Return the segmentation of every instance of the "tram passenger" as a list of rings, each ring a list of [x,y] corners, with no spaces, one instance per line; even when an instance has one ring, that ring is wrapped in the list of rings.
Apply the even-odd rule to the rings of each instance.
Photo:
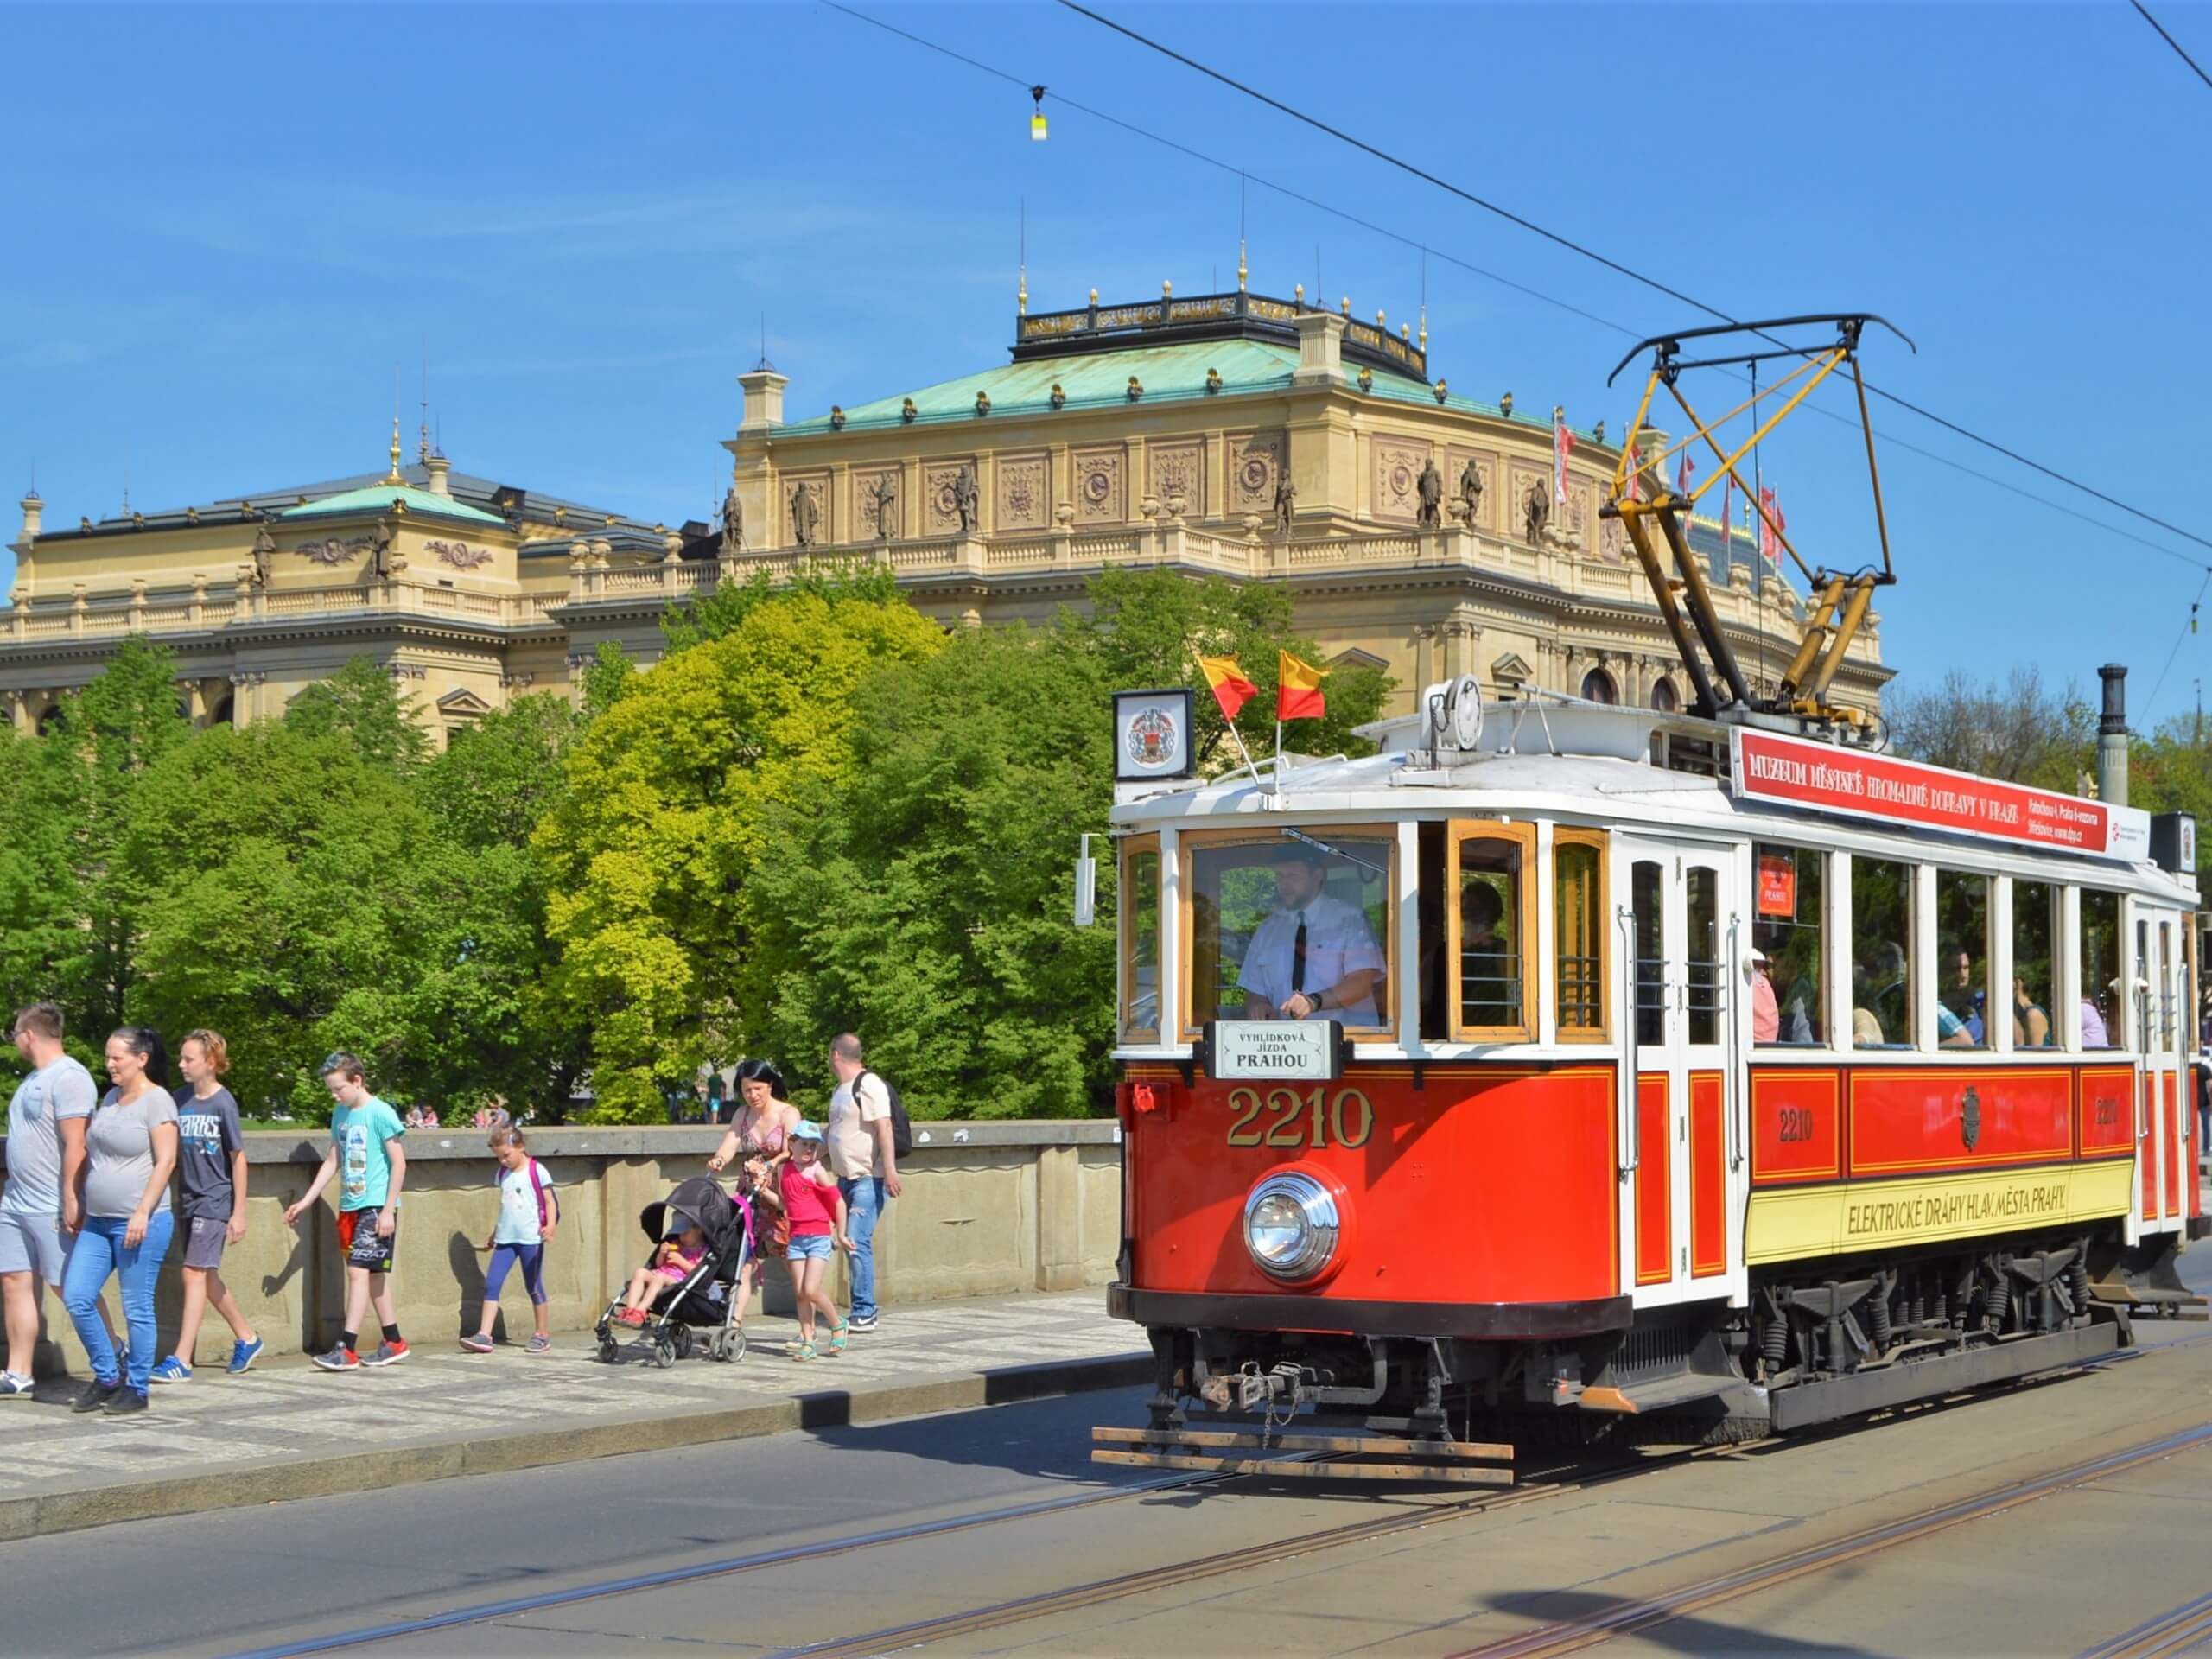
[[[2049,1046],[2051,1043],[2051,1028],[2048,1014],[2032,1000],[2023,978],[2016,976],[2014,983],[2013,1038],[2015,1048]]]
[[[1238,982],[1245,995],[1244,1019],[1306,1018],[1314,1014],[1333,1014],[1350,1025],[1373,1025],[1380,1021],[1373,995],[1384,973],[1386,961],[1361,910],[1325,892],[1326,859],[1318,849],[1291,842],[1276,850],[1273,862],[1275,908],[1257,927],[1243,958]]]
[[[1504,903],[1497,887],[1478,880],[1462,890],[1461,899],[1462,1021],[1470,1027],[1499,1027],[1520,1025],[1523,1017],[1519,992],[1519,959],[1503,933]]]
[[[1763,949],[1754,948],[1751,953],[1752,964],[1751,1001],[1752,1039],[1755,1044],[1774,1044],[1779,1040],[1780,1013],[1776,989],[1771,978],[1770,957]]]
[[[1853,1011],[1855,1046],[1884,1046],[1905,1039],[1911,1029],[1905,956],[1902,946],[1892,940],[1882,944],[1872,969],[1865,975],[1863,982],[1870,990],[1863,1007]],[[1860,1033],[1859,1014],[1866,1014],[1872,1034],[1870,1038]]]
[[[2082,1046],[2085,1049],[2105,1049],[2113,1046],[2105,1018],[2096,999],[2086,993],[2081,998],[2080,1014],[2082,1030]]]
[[[1809,958],[1818,944],[1801,938],[1773,951],[1764,967],[1777,1004],[1776,1034],[1767,1040],[1784,1045],[1811,1045],[1820,1041],[1817,1018],[1817,988]]]

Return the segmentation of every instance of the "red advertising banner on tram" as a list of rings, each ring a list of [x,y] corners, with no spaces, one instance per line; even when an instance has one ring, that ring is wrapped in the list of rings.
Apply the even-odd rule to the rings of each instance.
[[[1997,841],[2107,856],[2144,858],[2150,855],[2150,819],[2144,811],[1834,746],[1739,728],[1732,734],[1734,794],[1739,798],[1809,807],[1900,825],[1939,829]]]

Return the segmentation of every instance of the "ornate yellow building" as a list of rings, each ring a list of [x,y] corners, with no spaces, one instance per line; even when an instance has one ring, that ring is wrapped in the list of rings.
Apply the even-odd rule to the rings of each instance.
[[[1679,707],[1688,696],[1672,646],[1618,525],[1598,511],[1618,454],[1599,429],[1575,433],[1564,507],[1554,504],[1552,411],[1476,402],[1430,378],[1427,334],[1332,312],[1247,292],[1230,293],[1103,306],[1033,315],[1021,297],[1011,364],[803,421],[784,420],[786,378],[766,366],[741,376],[746,414],[728,447],[747,544],[737,564],[776,571],[820,550],[866,551],[887,563],[918,607],[948,624],[1040,619],[1082,598],[1086,578],[1105,567],[1137,563],[1286,585],[1294,596],[1297,625],[1335,658],[1375,663],[1394,676],[1402,712],[1423,684],[1469,672],[1497,694],[1537,690]],[[1762,569],[1751,533],[1700,518],[1691,527],[1739,663],[1768,691],[1797,645],[1799,605],[1786,583]],[[1837,681],[1840,702],[1872,709],[1890,675],[1878,660],[1878,618],[1871,618]],[[1643,454],[1656,456],[1667,439],[1647,429]],[[1424,481],[1435,508],[1423,524]]]
[[[259,719],[356,655],[385,664],[441,737],[529,688],[561,687],[607,640],[644,662],[658,655],[664,610],[719,583],[838,553],[883,562],[923,612],[950,626],[1050,617],[1103,568],[1141,564],[1287,586],[1300,627],[1336,659],[1373,663],[1394,676],[1402,711],[1421,685],[1467,672],[1496,695],[1539,690],[1676,706],[1688,694],[1655,606],[1599,503],[1618,454],[1599,429],[1576,433],[1564,506],[1554,505],[1552,413],[1472,401],[1429,376],[1427,331],[1404,328],[1248,292],[1236,292],[1031,315],[1021,296],[1010,364],[798,422],[783,418],[787,378],[766,365],[738,378],[745,397],[722,524],[666,527],[461,474],[429,450],[404,468],[396,433],[385,473],[48,530],[37,496],[25,497],[12,607],[0,638],[0,695],[18,729],[37,728],[129,633],[151,634],[178,653],[182,702],[196,721]],[[1749,533],[1693,523],[1738,662],[1766,690],[1797,642],[1797,599],[1760,564]],[[1871,616],[1834,687],[1845,705],[1873,709],[1887,678]]]

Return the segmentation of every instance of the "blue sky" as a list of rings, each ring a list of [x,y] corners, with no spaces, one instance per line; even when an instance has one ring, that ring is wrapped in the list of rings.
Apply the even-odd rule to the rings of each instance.
[[[1423,292],[1419,251],[1257,183],[1278,183],[1642,334],[1697,321],[1683,308],[1051,6],[870,5],[859,9],[1224,162],[1211,167],[1058,105],[1048,143],[1029,143],[1024,92],[818,5],[11,10],[0,199],[11,242],[0,276],[0,486],[11,503],[35,469],[51,524],[135,504],[156,508],[380,466],[399,369],[410,457],[424,352],[434,417],[458,467],[671,521],[707,514],[762,329],[798,416],[1005,360],[1022,199],[1034,308],[1233,281],[1241,194],[1255,289],[1314,288],[1410,320]],[[1580,241],[1743,316],[1863,307],[1892,317],[1922,347],[1872,343],[1868,377],[2197,533],[2208,448],[2205,178],[2212,96],[2124,3],[2088,5],[1100,7]],[[2093,693],[2098,662],[2133,664],[2137,725],[2183,712],[2212,664],[2212,632],[2181,633],[2212,556],[1892,411],[1886,432],[2180,553],[2179,559],[1904,451],[1883,452],[1900,586],[1883,598],[1885,652],[1913,681],[2031,663]],[[1426,271],[1433,367],[1458,390],[1623,426],[1632,391],[1602,385],[1627,338],[1432,256]],[[1764,464],[1808,553],[1855,566],[1873,545],[1855,432],[1802,416],[1765,447]],[[2160,16],[2201,60],[2212,58],[2212,9],[2167,0]]]

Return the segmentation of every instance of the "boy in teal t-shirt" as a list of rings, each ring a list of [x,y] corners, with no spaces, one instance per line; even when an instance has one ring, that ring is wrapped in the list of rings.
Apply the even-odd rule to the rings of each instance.
[[[331,1122],[331,1146],[307,1192],[284,1212],[289,1225],[314,1204],[335,1173],[340,1179],[337,1234],[347,1263],[346,1325],[334,1350],[315,1357],[315,1364],[327,1370],[349,1370],[366,1365],[386,1365],[404,1359],[410,1350],[400,1334],[389,1280],[394,1260],[398,1210],[407,1164],[402,1143],[405,1126],[390,1105],[367,1090],[362,1064],[351,1054],[334,1053],[325,1061],[321,1073],[336,1103]],[[358,1351],[359,1333],[372,1303],[381,1325],[382,1340],[374,1352],[363,1357]]]

